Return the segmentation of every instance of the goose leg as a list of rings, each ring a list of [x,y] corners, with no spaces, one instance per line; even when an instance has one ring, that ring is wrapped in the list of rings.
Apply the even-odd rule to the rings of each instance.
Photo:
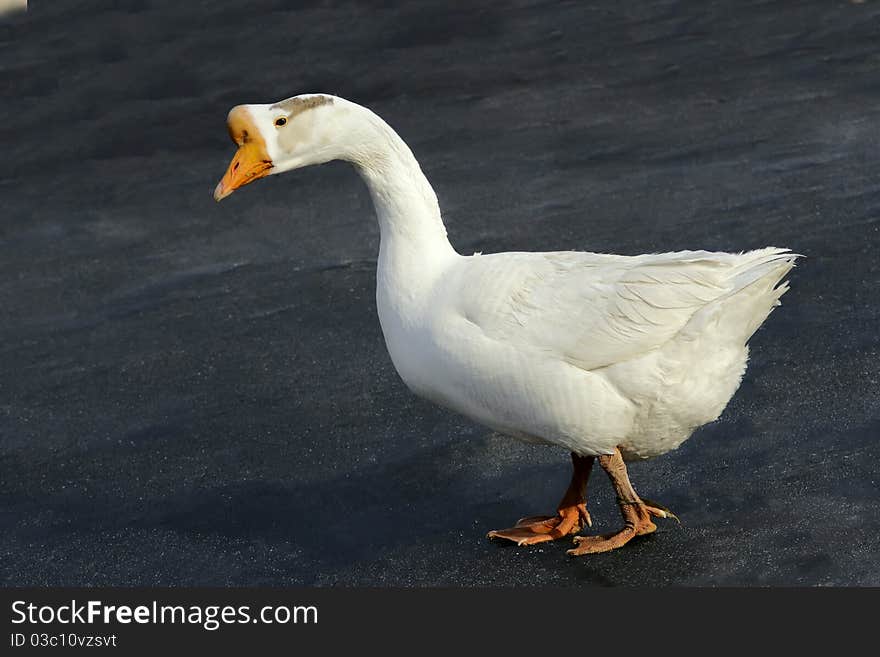
[[[534,516],[520,519],[515,526],[507,529],[490,531],[487,536],[491,539],[500,538],[512,541],[520,545],[527,545],[554,540],[579,532],[585,525],[592,525],[591,517],[586,507],[586,487],[595,457],[591,456],[585,457],[572,453],[573,472],[570,484],[558,506],[557,514],[553,516]]]
[[[619,449],[612,454],[598,457],[600,464],[607,474],[616,491],[618,503],[625,522],[624,529],[614,533],[596,536],[574,537],[576,547],[567,552],[574,556],[607,551],[621,547],[636,536],[652,533],[656,530],[656,525],[651,521],[652,516],[677,519],[675,515],[660,505],[639,497],[630,482],[624,461]]]

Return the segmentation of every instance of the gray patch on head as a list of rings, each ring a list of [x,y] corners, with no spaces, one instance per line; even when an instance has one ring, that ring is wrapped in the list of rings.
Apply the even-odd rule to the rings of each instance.
[[[276,110],[280,109],[286,113],[289,119],[305,111],[319,106],[333,103],[333,98],[328,96],[318,95],[307,97],[295,97],[276,103],[271,106],[270,110]]]

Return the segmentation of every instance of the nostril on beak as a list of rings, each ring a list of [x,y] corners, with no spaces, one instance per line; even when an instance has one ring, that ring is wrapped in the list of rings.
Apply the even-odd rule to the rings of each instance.
[[[240,162],[236,162],[233,167],[233,171],[236,171],[239,167]]]

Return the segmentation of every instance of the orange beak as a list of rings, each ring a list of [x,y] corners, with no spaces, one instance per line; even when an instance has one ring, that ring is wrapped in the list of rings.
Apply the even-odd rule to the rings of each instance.
[[[238,150],[230,163],[226,173],[216,187],[214,193],[214,199],[218,202],[231,194],[237,189],[243,186],[269,174],[273,164],[267,153],[265,143],[255,125],[252,116],[246,107],[239,106],[232,109],[227,120],[229,133],[233,141],[239,145]]]

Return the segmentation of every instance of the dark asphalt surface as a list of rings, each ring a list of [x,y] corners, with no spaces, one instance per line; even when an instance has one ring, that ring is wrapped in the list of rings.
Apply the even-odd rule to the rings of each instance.
[[[880,128],[880,2],[498,2],[465,11],[438,1],[378,9],[322,2],[133,0],[101,3],[69,0],[0,21],[0,355],[0,583],[7,585],[648,585],[880,585],[880,357]],[[753,339],[751,364],[741,388],[719,421],[701,429],[679,451],[630,467],[637,490],[673,509],[683,519],[617,552],[570,560],[565,542],[522,550],[488,542],[484,532],[554,508],[570,476],[568,456],[561,450],[520,445],[411,396],[392,370],[376,318],[374,292],[378,232],[366,188],[347,165],[337,163],[260,181],[217,206],[211,195],[233,152],[223,124],[230,106],[315,91],[335,93],[374,108],[408,140],[439,195],[451,238],[460,252],[574,249],[630,254],[685,249],[742,250],[776,244],[805,254],[782,305]],[[589,503],[599,531],[615,529],[620,520],[604,475],[595,472]]]

